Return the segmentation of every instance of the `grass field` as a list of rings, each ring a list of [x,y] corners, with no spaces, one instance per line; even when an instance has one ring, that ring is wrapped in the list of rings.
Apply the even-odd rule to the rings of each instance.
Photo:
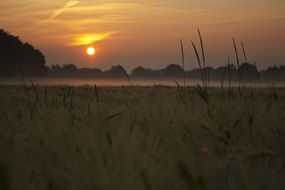
[[[0,190],[10,189],[85,190],[140,190],[147,189],[168,190],[179,189],[204,190],[208,189],[227,190],[285,190],[285,89],[281,88],[251,89],[246,89],[241,92],[237,89],[225,89],[211,88],[206,91],[202,88],[164,87],[160,86],[150,87],[96,87],[90,86],[74,87],[0,86]]]

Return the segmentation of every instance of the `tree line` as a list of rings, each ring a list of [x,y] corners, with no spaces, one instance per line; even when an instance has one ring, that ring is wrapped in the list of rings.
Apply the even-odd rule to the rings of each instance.
[[[240,80],[245,81],[268,80],[272,80],[285,81],[285,66],[275,67],[277,66],[269,67],[268,69],[259,71],[257,69],[254,65],[247,63],[242,63],[238,70],[235,65],[227,65],[229,66],[215,68],[209,67],[204,68],[203,71],[205,73],[209,73],[210,80],[220,81],[221,80],[228,80],[237,81],[240,76]],[[123,66],[119,65],[115,66],[112,66],[109,70],[103,71],[97,68],[78,68],[72,64],[69,64],[61,66],[59,65],[54,65],[49,68],[48,73],[48,77],[65,78],[90,78],[99,79],[101,78],[106,79],[110,78],[115,79],[124,79],[126,71]],[[139,66],[134,69],[128,74],[131,79],[154,79],[152,80],[161,79],[182,79],[185,73],[186,79],[201,79],[201,73],[199,68],[195,69],[184,71],[180,65],[175,64],[171,64],[166,67],[162,69],[155,70]]]
[[[40,50],[34,48],[31,44],[22,42],[17,36],[13,36],[6,32],[2,29],[0,29],[0,76],[5,77],[16,77],[20,75],[33,76],[45,76],[49,68],[45,65],[45,57]]]

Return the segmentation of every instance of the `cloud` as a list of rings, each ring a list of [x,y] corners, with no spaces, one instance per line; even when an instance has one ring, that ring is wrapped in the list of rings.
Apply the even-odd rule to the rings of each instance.
[[[121,10],[119,11],[126,10],[130,10],[134,11],[140,8],[145,7],[145,5],[138,3],[103,3],[101,4],[95,4],[97,5],[91,4],[87,4],[83,6],[81,6],[73,7],[69,10],[74,12],[91,11],[116,11]]]
[[[87,34],[71,35],[65,36],[70,39],[72,39],[72,42],[68,44],[71,46],[78,46],[89,45],[99,41],[101,41],[111,36],[112,35],[119,33],[121,31],[113,31],[111,32],[97,33]]]
[[[49,20],[53,20],[54,19],[64,12],[66,10],[69,8],[70,8],[78,4],[79,2],[80,1],[73,0],[72,1],[68,1],[62,8],[55,10],[51,17],[50,16]]]

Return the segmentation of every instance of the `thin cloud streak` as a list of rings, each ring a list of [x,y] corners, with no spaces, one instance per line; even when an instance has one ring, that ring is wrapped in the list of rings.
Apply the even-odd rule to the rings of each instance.
[[[47,19],[36,21],[35,20],[34,24],[21,28],[23,30],[30,30],[36,27],[42,26],[48,24],[49,24],[56,20],[57,17],[63,13],[63,12],[76,5],[80,2],[79,1],[71,0],[73,1],[68,1],[62,8],[55,10],[51,16]],[[33,13],[34,16],[36,16],[38,12],[39,13],[44,14],[44,13],[49,10],[40,10],[38,11]],[[27,16],[32,13],[29,13],[25,15]]]
[[[64,12],[66,10],[69,8],[70,8],[78,4],[80,2],[78,1],[68,1],[61,9],[55,10],[51,17],[50,16],[49,20],[53,20],[54,19]]]
[[[139,8],[147,6],[139,3],[105,3],[103,4],[93,5],[89,5],[73,7],[69,9],[72,12],[91,11],[108,11],[121,10],[126,10],[131,11],[129,10],[134,10],[134,11],[138,9]]]

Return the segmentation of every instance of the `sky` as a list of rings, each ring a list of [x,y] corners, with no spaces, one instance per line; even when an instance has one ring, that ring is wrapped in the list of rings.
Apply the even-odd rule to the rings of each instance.
[[[285,37],[285,0],[279,0],[143,0],[47,0],[0,0],[0,27],[14,35],[19,36],[23,41],[28,42],[44,53],[48,65],[72,63],[79,67],[95,67],[105,70],[114,65],[122,65],[129,71],[138,66],[156,69],[165,67],[172,63],[181,64],[180,47],[179,40],[183,38],[186,58],[186,69],[197,68],[194,51],[191,45],[191,40],[198,44],[197,27],[201,31],[205,45],[206,61],[209,66],[216,67],[224,65],[228,55],[234,63],[234,50],[232,42],[233,37],[237,40],[240,55],[242,54],[240,42],[244,42],[249,62],[256,61],[257,66],[262,69],[272,65],[285,65]],[[86,48],[91,46],[96,49],[96,53],[93,57],[86,54]]]

